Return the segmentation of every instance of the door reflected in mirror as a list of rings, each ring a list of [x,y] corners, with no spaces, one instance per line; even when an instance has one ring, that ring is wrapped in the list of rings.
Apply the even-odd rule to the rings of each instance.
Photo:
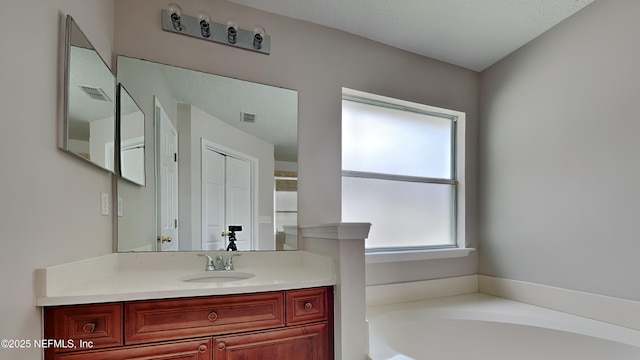
[[[242,227],[234,233],[237,250],[297,250],[297,124],[298,108],[296,91],[126,57],[118,56],[118,79],[128,90],[147,116],[145,122],[147,130],[147,163],[154,162],[155,181],[148,181],[145,188],[134,188],[122,181],[118,181],[118,194],[123,206],[118,222],[118,251],[194,251],[227,249],[229,245],[229,227]],[[147,209],[156,213],[153,224],[147,212],[139,209]]]
[[[63,126],[61,132],[61,147],[66,151],[114,173],[115,165],[115,103],[116,97],[115,78],[111,71],[72,18],[68,15],[65,48],[65,69],[64,73],[65,85]]]

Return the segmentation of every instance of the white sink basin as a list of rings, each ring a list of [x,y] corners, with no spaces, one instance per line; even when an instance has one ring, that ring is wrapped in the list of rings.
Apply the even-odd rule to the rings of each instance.
[[[255,274],[248,273],[244,272],[232,271],[219,270],[217,271],[211,271],[201,272],[180,277],[178,280],[183,282],[200,283],[217,283],[224,282],[239,281],[251,278],[255,276]]]

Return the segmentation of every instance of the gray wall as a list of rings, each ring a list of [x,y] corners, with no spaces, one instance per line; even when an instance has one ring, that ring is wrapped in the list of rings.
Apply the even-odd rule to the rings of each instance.
[[[109,253],[112,247],[112,217],[100,215],[100,192],[111,193],[111,175],[64,153],[57,148],[58,90],[59,40],[60,28],[66,14],[71,14],[93,44],[110,64],[113,45],[113,21],[114,5],[112,0],[50,0],[44,1],[16,0],[2,2],[4,18],[0,23],[0,42],[2,49],[0,60],[0,105],[4,130],[0,132],[0,227],[0,283],[3,291],[0,300],[0,339],[41,339],[41,322],[40,309],[36,308],[33,280],[34,269]],[[4,360],[40,359],[41,349],[0,349],[0,357]]]
[[[217,22],[225,22],[227,18],[235,18],[243,29],[261,24],[272,38],[271,55],[267,56],[162,31],[160,25],[160,10],[168,4],[163,0],[116,0],[115,53],[251,81],[299,90],[299,224],[304,226],[340,221],[340,181],[341,87],[345,87],[466,112],[467,116],[467,232],[471,246],[475,246],[476,223],[477,143],[478,99],[479,75],[474,72],[405,52],[332,29],[263,12],[223,1],[197,0],[180,2],[185,14],[196,15],[200,9],[207,11]],[[476,254],[466,258],[448,261],[427,261],[404,263],[395,266],[381,265],[368,266],[368,283],[388,282],[472,274],[477,270]]]
[[[298,90],[300,119],[300,224],[305,225],[340,221],[340,100],[341,86],[467,112],[468,214],[469,242],[475,246],[476,220],[476,199],[478,96],[478,74],[473,72],[405,52],[338,31],[253,10],[218,0],[181,1],[184,11],[194,15],[201,7],[221,22],[232,16],[247,27],[261,23],[273,37],[271,56],[265,56],[164,32],[160,28],[160,11],[168,2],[164,0],[115,0],[98,0],[14,0],[3,4],[5,12],[13,14],[0,22],[0,34],[3,51],[0,61],[2,92],[0,100],[7,131],[0,132],[0,166],[2,173],[0,188],[0,238],[4,244],[0,256],[0,281],[5,295],[1,300],[0,338],[35,339],[41,337],[41,313],[35,306],[33,275],[35,269],[109,253],[112,249],[112,216],[100,216],[100,192],[111,192],[111,175],[61,152],[57,147],[59,30],[62,16],[71,13],[102,55],[118,53]],[[476,256],[457,261],[407,263],[384,272],[384,281],[401,281],[409,277],[428,278],[476,273]],[[40,358],[40,349],[2,350],[2,359]],[[370,276],[369,282],[381,281]]]
[[[640,162],[636,159],[640,151],[638,109],[640,90],[640,48],[638,44],[640,4],[637,0],[598,0],[481,74],[481,153],[480,170],[482,228],[479,273],[636,300],[640,300],[640,289],[637,278],[640,271],[637,219],[640,212]]]

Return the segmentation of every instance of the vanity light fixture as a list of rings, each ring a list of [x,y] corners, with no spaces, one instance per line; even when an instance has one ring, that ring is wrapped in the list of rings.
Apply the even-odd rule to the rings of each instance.
[[[264,28],[260,27],[256,27],[254,30],[253,37],[253,45],[254,49],[259,50],[262,48],[262,43],[265,35],[265,31]]]
[[[270,36],[266,35],[263,27],[256,27],[253,31],[241,29],[235,21],[231,20],[224,24],[211,21],[211,17],[206,13],[201,11],[196,18],[182,13],[180,6],[175,3],[170,3],[168,7],[161,12],[162,28],[165,31],[223,44],[264,54],[270,54]]]
[[[227,21],[227,41],[231,44],[235,44],[238,40],[238,23],[232,20],[228,20],[230,21]]]
[[[177,31],[181,31],[183,30],[183,26],[181,21],[182,11],[181,7],[178,5],[174,3],[169,3],[167,10],[169,12],[172,25],[173,29]]]
[[[201,31],[201,35],[206,38],[209,38],[211,34],[210,25],[211,19],[209,15],[205,12],[201,11],[198,16],[198,18],[200,21],[199,23]]]

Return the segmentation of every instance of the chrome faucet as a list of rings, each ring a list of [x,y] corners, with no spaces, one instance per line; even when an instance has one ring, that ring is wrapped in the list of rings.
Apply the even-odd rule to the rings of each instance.
[[[230,254],[226,260],[224,260],[224,256],[222,254],[218,254],[214,260],[211,256],[204,254],[198,254],[198,256],[207,257],[207,262],[205,267],[205,271],[230,270],[234,270],[234,267],[232,259],[236,256],[240,256],[241,254],[234,253],[236,254]]]
[[[229,256],[228,256],[224,266],[224,270],[234,270],[234,265],[232,259],[237,256],[241,256],[241,254],[235,253],[233,254],[229,254]]]
[[[223,270],[224,268],[224,258],[222,254],[218,254],[216,257],[215,262],[215,267],[214,265],[215,270]]]
[[[204,254],[196,254],[199,256],[205,257],[207,258],[207,262],[205,267],[205,271],[211,271],[216,270],[216,268],[213,260],[211,257],[211,256]]]

